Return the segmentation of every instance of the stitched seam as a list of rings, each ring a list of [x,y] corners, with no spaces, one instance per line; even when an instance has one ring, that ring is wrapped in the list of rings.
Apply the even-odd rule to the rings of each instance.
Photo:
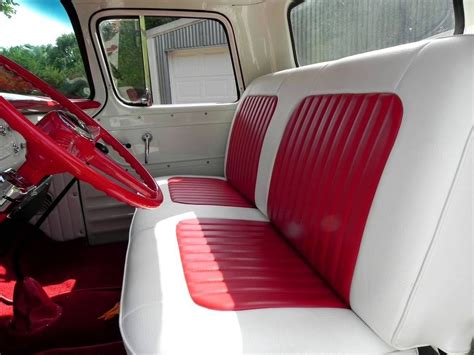
[[[460,168],[466,157],[468,148],[473,131],[472,126],[465,144],[458,164],[445,201],[442,208],[436,227],[425,255],[422,262],[413,287],[410,293],[399,322],[395,330],[391,340],[391,344],[395,344],[399,339],[401,331],[408,317],[410,311],[416,298],[416,295],[421,283],[426,270],[432,258],[431,258],[435,245],[439,238],[437,238],[439,230],[445,219],[445,213],[449,204],[450,204],[453,190],[459,176]]]
[[[404,73],[401,75],[399,80],[393,88],[393,92],[396,93],[403,80],[404,80],[413,63],[414,63],[421,53],[431,42],[427,41],[418,51],[409,62],[406,67]],[[413,290],[416,286],[416,281],[415,282],[415,286],[410,292],[407,299],[406,304],[400,316],[400,319],[395,329],[391,338],[391,345],[393,342],[398,335],[401,324],[403,322],[408,305],[410,302]],[[423,262],[426,260],[423,260],[422,265],[417,275],[416,280],[418,280],[419,275],[423,266]],[[400,132],[403,128],[403,120],[400,128]],[[394,147],[395,147],[396,142],[395,140]],[[397,140],[400,133],[397,136]],[[436,229],[435,232],[436,234]]]
[[[264,184],[265,189],[262,210],[257,205],[257,207],[264,215],[268,216],[268,202],[271,184],[275,162],[278,154],[281,142],[286,130],[290,120],[294,112],[298,106],[309,94],[313,89],[309,90],[305,90],[305,92],[300,100],[296,102],[293,102],[293,107],[290,108],[288,115],[283,118],[287,120],[281,133],[278,137],[271,137],[271,139],[276,141],[277,143],[275,154],[271,155],[271,161],[269,164],[269,173],[266,179],[266,184]],[[319,70],[317,80],[328,66],[329,62],[321,66],[322,67],[317,69]],[[278,90],[278,92],[281,88],[290,78],[291,72],[290,75],[287,75],[282,82]],[[262,149],[265,143],[269,138],[266,136],[263,141]],[[276,106],[274,114],[277,113],[277,108]],[[259,162],[259,169],[260,167],[260,160]]]
[[[135,313],[140,310],[147,308],[153,307],[153,306],[162,304],[164,303],[160,300],[161,301],[155,301],[147,303],[143,305],[138,306],[129,311],[121,317],[122,322],[126,320],[127,318]]]
[[[401,75],[399,80],[394,87],[394,91],[395,93],[402,82],[405,78],[406,75],[410,69],[412,65],[418,58],[421,53],[428,45],[432,43],[433,42],[428,42],[424,44],[413,57],[407,65],[407,66],[403,74]]]

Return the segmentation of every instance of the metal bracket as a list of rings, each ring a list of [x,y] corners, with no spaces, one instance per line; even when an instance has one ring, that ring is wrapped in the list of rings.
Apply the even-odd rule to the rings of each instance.
[[[0,173],[0,212],[5,212],[11,204],[20,201],[34,189],[37,187],[33,185],[29,187],[16,173],[12,168]]]

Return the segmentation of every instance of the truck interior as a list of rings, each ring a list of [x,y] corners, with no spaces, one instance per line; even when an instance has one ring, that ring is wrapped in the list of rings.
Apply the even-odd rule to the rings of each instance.
[[[472,354],[474,333],[473,150],[474,94],[474,0],[2,0],[0,8],[0,354],[349,354]]]

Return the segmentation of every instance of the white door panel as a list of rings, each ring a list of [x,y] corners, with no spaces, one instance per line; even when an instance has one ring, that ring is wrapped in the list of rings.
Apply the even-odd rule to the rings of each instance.
[[[184,163],[188,160],[192,166],[197,160],[224,159],[228,135],[236,104],[226,104],[224,105],[203,105],[189,106],[185,108],[177,106],[168,106],[165,113],[160,107],[142,108],[146,115],[126,115],[100,116],[100,123],[122,143],[129,143],[131,146],[130,150],[140,161],[144,163],[145,144],[141,137],[148,132],[152,134],[153,138],[150,145],[150,153],[149,160],[150,164],[169,164],[179,162]],[[175,107],[175,111],[168,111],[173,107]],[[155,112],[153,115],[147,112]]]
[[[142,136],[148,132],[152,134],[149,163],[146,167],[153,176],[181,174],[212,175],[223,175],[226,145],[229,131],[239,95],[236,86],[237,81],[240,93],[245,91],[231,26],[225,17],[212,13],[206,13],[205,18],[218,20],[227,28],[230,51],[217,46],[200,48],[197,52],[192,49],[182,49],[171,52],[174,69],[168,66],[162,73],[156,70],[151,70],[151,82],[152,92],[157,104],[149,107],[127,105],[117,97],[106,56],[102,53],[99,35],[95,35],[100,20],[108,16],[122,18],[127,18],[132,15],[162,15],[158,12],[126,9],[97,12],[89,6],[78,6],[78,13],[89,21],[81,23],[87,40],[94,44],[94,51],[89,52],[89,61],[94,73],[101,71],[103,75],[93,77],[96,89],[106,95],[105,105],[96,118],[107,129],[123,143],[129,143],[131,152],[143,163],[145,148]],[[127,238],[130,221],[133,209],[107,197],[85,184],[81,184],[81,193],[88,237],[94,243],[98,243]],[[171,80],[180,87],[179,101],[169,105],[158,105],[159,90],[157,80],[165,80],[172,93]],[[163,16],[180,17],[183,13],[162,13]],[[157,53],[149,46],[148,58],[153,58]],[[169,81],[167,69],[174,70],[174,78]],[[198,55],[193,59],[185,56]],[[168,101],[173,100],[170,94]],[[194,97],[199,100],[189,100]]]

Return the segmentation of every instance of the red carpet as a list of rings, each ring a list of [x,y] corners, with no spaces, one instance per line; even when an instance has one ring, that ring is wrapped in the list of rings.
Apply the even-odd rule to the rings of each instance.
[[[90,355],[116,354],[120,354],[124,353],[123,344],[120,340],[119,342],[107,343],[94,346],[90,346],[71,348],[61,348],[39,352],[35,355],[58,355],[62,354],[67,355],[81,355],[85,354]]]
[[[61,243],[52,241],[35,231],[29,230],[30,237],[22,253],[22,269],[25,275],[30,276],[40,282],[49,296],[64,309],[60,319],[45,330],[33,335],[21,336],[12,332],[10,328],[13,307],[0,303],[0,354],[26,354],[38,352],[42,354],[125,354],[118,326],[118,317],[108,320],[97,319],[119,302],[126,248],[126,243],[119,243],[100,246],[88,246],[86,240],[78,240]],[[12,250],[7,254],[0,257],[0,295],[12,299],[15,280],[12,268]]]

